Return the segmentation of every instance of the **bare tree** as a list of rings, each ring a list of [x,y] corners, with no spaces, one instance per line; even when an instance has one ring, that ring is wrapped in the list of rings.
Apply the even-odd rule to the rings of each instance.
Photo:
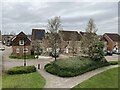
[[[61,28],[61,22],[60,17],[55,17],[52,19],[48,20],[48,30],[50,31],[49,38],[49,45],[52,49],[52,52],[54,52],[55,61],[57,56],[57,54],[56,56],[57,52],[57,48],[59,48],[60,38],[58,32]]]
[[[99,39],[99,38],[96,33],[97,31],[96,26],[93,19],[90,19],[87,26],[86,31],[83,36],[83,38],[81,44],[82,53],[83,53],[91,58],[93,58],[97,56],[98,58],[101,54],[101,58],[103,54],[102,53],[102,47],[103,47]]]
[[[37,55],[38,54],[40,53],[41,45],[40,41],[39,40],[35,40],[33,41],[32,42],[32,51],[37,51],[36,52]],[[35,52],[34,52],[34,53],[35,53]]]
[[[73,32],[71,36],[71,46],[72,54],[74,55],[77,51],[76,52],[77,48],[77,37],[75,32]]]

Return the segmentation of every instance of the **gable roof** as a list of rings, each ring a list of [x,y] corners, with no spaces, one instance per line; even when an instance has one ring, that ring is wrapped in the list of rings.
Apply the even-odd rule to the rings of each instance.
[[[12,42],[13,41],[17,38],[26,38],[30,41],[32,40],[28,37],[27,36],[24,32],[20,32],[20,33],[12,38]]]
[[[32,40],[42,40],[45,36],[45,29],[32,29]]]
[[[113,41],[120,41],[120,35],[115,33],[105,33],[105,35],[106,35]]]
[[[23,37],[21,38],[26,37],[28,36],[23,32],[20,32],[16,37]]]
[[[75,34],[76,37],[77,35],[76,41],[80,41],[82,37],[81,36],[77,31],[59,31],[59,32],[61,36],[64,41],[70,41],[72,39],[72,35]]]

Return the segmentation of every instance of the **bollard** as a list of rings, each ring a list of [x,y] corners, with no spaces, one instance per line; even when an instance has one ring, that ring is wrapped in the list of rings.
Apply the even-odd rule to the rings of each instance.
[[[38,69],[40,69],[40,64],[38,64]]]

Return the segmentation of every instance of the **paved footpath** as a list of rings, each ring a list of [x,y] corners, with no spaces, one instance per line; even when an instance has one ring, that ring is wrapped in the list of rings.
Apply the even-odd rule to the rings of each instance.
[[[64,78],[58,77],[54,75],[48,73],[43,69],[37,71],[46,79],[46,84],[44,88],[71,88],[80,83],[86,80],[95,75],[107,70],[113,68],[118,67],[118,65],[110,65],[112,66],[108,66],[97,69],[86,73],[79,76],[68,78]]]

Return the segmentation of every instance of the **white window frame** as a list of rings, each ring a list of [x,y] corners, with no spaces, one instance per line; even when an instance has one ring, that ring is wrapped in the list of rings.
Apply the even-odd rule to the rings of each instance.
[[[19,40],[19,45],[24,45],[24,41],[25,40]],[[23,43],[21,43],[22,41]]]
[[[25,48],[25,51],[23,47],[23,53],[26,52],[24,53],[28,53],[28,48]]]
[[[20,49],[18,48],[16,49],[16,53],[20,54],[18,53],[20,53]]]

